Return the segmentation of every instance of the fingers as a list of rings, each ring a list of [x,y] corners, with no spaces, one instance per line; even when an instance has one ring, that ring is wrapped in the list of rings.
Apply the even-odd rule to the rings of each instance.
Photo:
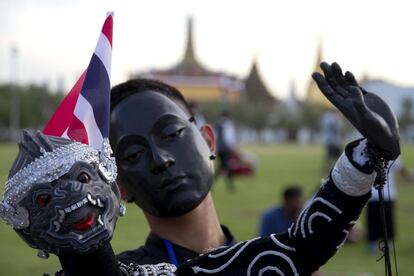
[[[316,72],[312,74],[312,78],[314,79],[317,84],[319,88],[325,95],[330,96],[335,94],[335,92],[327,81],[324,77],[324,76],[317,72]]]
[[[363,87],[359,85],[356,79],[353,74],[349,71],[348,70],[345,74],[345,78],[346,78],[349,84],[350,85],[360,87],[358,88],[362,91],[362,95],[363,93],[364,95],[368,93]]]
[[[341,68],[338,63],[335,62],[331,64],[332,71],[339,84],[343,86],[347,84],[347,81],[343,73]]]
[[[342,73],[342,71],[340,67],[337,63],[333,63],[332,66],[325,62],[322,62],[320,66],[324,74],[327,81],[332,88],[343,97],[348,97],[349,95],[348,91],[345,88],[344,84],[346,84],[346,81]]]
[[[337,85],[336,78],[331,67],[328,63],[324,62],[323,61],[320,65],[320,67],[322,70],[324,74],[325,78],[329,83],[331,86],[335,86]]]
[[[360,86],[359,85],[354,76],[350,71],[348,71],[345,73],[345,77],[350,85],[356,86]]]
[[[314,79],[318,86],[321,91],[330,102],[336,106],[338,106],[343,99],[344,99],[343,96],[336,92],[327,81],[320,73],[316,72],[312,74],[312,78]]]

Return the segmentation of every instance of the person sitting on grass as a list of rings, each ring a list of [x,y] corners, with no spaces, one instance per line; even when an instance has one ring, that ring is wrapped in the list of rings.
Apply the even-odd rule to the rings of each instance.
[[[299,187],[293,186],[289,186],[284,189],[283,195],[283,204],[280,206],[276,206],[266,210],[261,219],[260,230],[259,232],[260,236],[266,236],[271,234],[276,232],[276,234],[286,232],[290,226],[297,218],[299,214],[303,207],[302,191]]]

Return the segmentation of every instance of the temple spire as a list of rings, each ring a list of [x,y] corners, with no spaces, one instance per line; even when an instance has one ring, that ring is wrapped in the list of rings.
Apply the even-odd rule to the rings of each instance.
[[[184,61],[190,62],[194,62],[195,60],[195,56],[193,42],[193,19],[190,15],[187,20],[187,37],[186,48],[184,57]]]
[[[197,60],[195,54],[193,39],[193,18],[188,16],[187,25],[187,38],[185,51],[182,60],[175,66],[171,69],[171,73],[174,72],[179,75],[188,75],[192,76],[205,74],[208,72]]]
[[[317,72],[322,73],[322,70],[320,68],[320,63],[325,60],[322,59],[324,59],[323,52],[323,46],[322,39],[319,39],[317,51],[316,57],[316,61],[314,69],[314,72]]]
[[[257,102],[266,102],[273,103],[278,100],[270,93],[265,84],[260,74],[258,67],[257,57],[255,53],[252,64],[250,72],[245,80],[246,97],[248,101]]]
[[[306,96],[306,100],[307,102],[319,105],[326,107],[332,107],[331,103],[329,101],[320,91],[315,81],[311,78],[310,78]],[[315,63],[312,72],[317,72],[322,73],[322,70],[320,68],[320,63],[325,60],[324,59],[323,48],[323,43],[322,39],[319,39]]]

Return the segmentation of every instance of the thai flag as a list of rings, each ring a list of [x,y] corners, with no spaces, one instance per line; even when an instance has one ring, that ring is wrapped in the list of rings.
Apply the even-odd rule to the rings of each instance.
[[[110,92],[110,80],[112,48],[113,13],[108,13],[101,32],[96,48],[90,61],[89,65],[69,93],[64,99],[55,112],[50,120],[44,128],[43,133],[47,135],[58,136],[67,138],[87,144],[99,150],[102,150],[103,138],[108,138],[109,132]]]

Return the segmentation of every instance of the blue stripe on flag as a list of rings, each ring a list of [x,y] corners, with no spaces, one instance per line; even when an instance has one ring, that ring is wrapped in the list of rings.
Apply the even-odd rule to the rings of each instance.
[[[99,128],[103,137],[108,137],[109,131],[109,123],[110,101],[110,81],[105,67],[100,59],[93,53],[87,72],[83,85],[81,93],[87,100],[93,108],[94,115],[97,125]]]

